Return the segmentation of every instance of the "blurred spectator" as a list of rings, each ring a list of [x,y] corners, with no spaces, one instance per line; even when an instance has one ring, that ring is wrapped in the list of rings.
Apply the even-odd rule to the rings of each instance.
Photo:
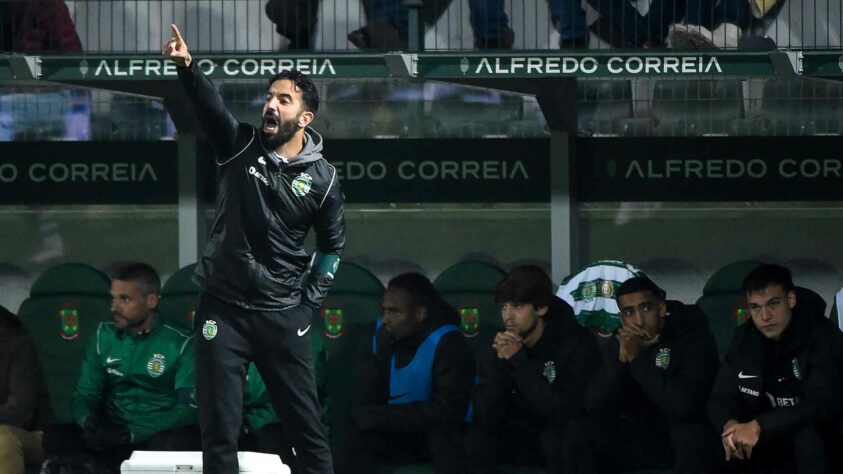
[[[23,474],[25,466],[39,466],[44,458],[42,446],[43,425],[52,414],[49,398],[34,344],[13,314],[0,305],[0,474]]]
[[[585,12],[582,8],[579,0],[548,0],[551,13],[552,21],[557,30],[560,34],[560,48],[565,49],[579,49],[588,47],[588,38],[586,26],[586,19]]]
[[[267,16],[276,26],[277,33],[287,38],[289,41],[288,50],[312,50],[313,35],[316,27],[319,4],[319,0],[267,0],[265,7],[265,12]]]
[[[655,48],[663,46],[664,41],[667,36],[669,26],[684,14],[684,2],[676,2],[669,0],[652,0],[647,13],[643,16],[631,0],[587,0],[596,9],[600,16],[591,26],[591,31],[615,48]]]
[[[351,32],[348,36],[349,41],[360,49],[406,50],[408,35],[408,8],[403,5],[403,0],[371,0],[371,11],[367,12],[368,24],[362,28]],[[511,49],[514,41],[514,33],[508,25],[509,20],[504,10],[504,0],[469,0],[471,11],[471,22],[474,33],[474,46],[479,49]],[[447,8],[452,0],[425,0],[421,12],[422,22],[429,25],[434,24]]]
[[[90,93],[86,90],[58,90],[52,88],[47,92],[40,88],[36,94],[23,93],[19,90],[0,91],[0,141],[21,140],[21,133],[30,132],[35,133],[35,139],[54,138],[58,135],[64,139],[85,140],[90,137]],[[82,53],[82,45],[67,7],[62,0],[0,0],[0,52],[31,53]],[[51,123],[42,116],[40,103],[48,103],[50,118],[64,116],[63,130],[61,124],[55,129],[49,127]]]
[[[738,48],[740,39],[749,25],[750,17],[750,6],[746,0],[686,0],[684,22],[671,25],[667,44],[672,48],[682,50],[701,50],[734,49]]]
[[[66,53],[82,51],[82,46],[67,6],[60,0],[1,0],[0,5],[0,51],[23,53],[54,52]]]

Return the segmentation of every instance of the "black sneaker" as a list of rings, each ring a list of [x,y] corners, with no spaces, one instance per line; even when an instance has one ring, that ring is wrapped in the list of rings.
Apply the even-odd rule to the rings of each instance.
[[[514,42],[514,32],[510,27],[506,27],[501,36],[494,38],[475,38],[474,45],[475,49],[512,49]]]

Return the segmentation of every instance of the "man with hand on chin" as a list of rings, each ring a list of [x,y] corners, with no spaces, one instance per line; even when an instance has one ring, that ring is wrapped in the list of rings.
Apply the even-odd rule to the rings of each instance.
[[[329,446],[321,424],[313,366],[310,330],[313,311],[321,305],[331,285],[345,245],[344,202],[335,168],[322,157],[322,137],[310,127],[319,107],[318,91],[310,78],[295,70],[284,71],[269,78],[261,128],[237,121],[223,105],[221,96],[194,61],[178,28],[173,24],[173,37],[165,44],[163,55],[177,65],[179,81],[190,99],[207,138],[215,146],[218,171],[216,217],[208,245],[198,262],[194,279],[202,290],[195,319],[197,394],[203,449],[203,466],[205,474],[234,474],[238,472],[237,441],[242,420],[243,384],[248,363],[253,361],[267,387],[274,409],[281,420],[296,454],[292,468],[299,474],[331,474],[333,470]],[[312,257],[303,244],[311,226],[316,233],[316,252]]]
[[[705,421],[705,402],[718,365],[716,344],[703,315],[676,301],[666,301],[664,291],[647,277],[635,277],[627,280],[615,290],[622,325],[614,337],[601,341],[603,364],[592,380],[585,398],[588,417],[572,423],[566,439],[566,473],[616,473],[630,470],[671,469],[677,473],[718,473],[716,432]]]
[[[840,433],[843,389],[843,337],[837,327],[822,314],[815,314],[799,306],[790,271],[782,266],[766,264],[753,269],[744,279],[743,289],[747,299],[751,320],[737,328],[726,357],[717,377],[708,405],[709,420],[717,428],[722,428],[722,442],[725,458],[736,472],[797,474],[841,472],[839,447],[843,445]]]
[[[593,336],[578,324],[569,305],[555,296],[551,280],[543,270],[535,266],[522,266],[514,269],[496,287],[495,298],[500,307],[505,330],[497,334],[490,349],[480,363],[479,374],[473,397],[474,421],[469,430],[466,442],[469,472],[488,474],[499,472],[499,463],[544,466],[549,473],[562,473],[564,466],[561,449],[566,428],[571,419],[582,414],[583,397],[590,377],[599,363],[599,355]]]

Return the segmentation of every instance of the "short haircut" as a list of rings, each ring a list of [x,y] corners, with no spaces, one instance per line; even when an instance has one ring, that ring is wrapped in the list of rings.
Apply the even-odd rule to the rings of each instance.
[[[507,274],[505,278],[496,285],[495,292],[495,302],[499,304],[510,302],[518,304],[532,304],[535,308],[550,306],[554,298],[553,284],[547,274],[540,267],[533,265],[524,265],[515,268]]]
[[[770,286],[779,285],[787,292],[795,290],[790,270],[784,267],[773,264],[763,264],[750,271],[743,280],[742,288],[745,294],[760,292]]]
[[[309,111],[316,115],[318,110],[320,101],[318,91],[315,85],[308,76],[295,69],[291,69],[277,73],[270,78],[268,84],[268,89],[275,82],[279,80],[288,80],[292,82],[296,88],[301,91],[303,107],[305,111]]]
[[[414,272],[399,275],[391,279],[387,285],[387,289],[400,289],[406,291],[410,297],[411,303],[414,307],[424,307],[431,311],[434,309],[434,306],[439,300],[438,294],[429,279],[420,273]]]
[[[634,293],[648,291],[663,301],[666,297],[666,292],[657,285],[650,279],[646,277],[634,277],[626,280],[619,286],[615,293],[615,300],[619,299],[621,296]]]
[[[160,294],[161,284],[159,276],[155,269],[147,264],[138,262],[122,266],[115,271],[112,277],[113,280],[117,280],[130,282],[138,286],[139,290],[145,295],[154,294]]]

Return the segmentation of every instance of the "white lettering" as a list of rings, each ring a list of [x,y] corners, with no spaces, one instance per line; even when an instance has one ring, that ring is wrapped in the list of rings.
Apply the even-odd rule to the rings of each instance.
[[[7,183],[13,182],[17,179],[18,175],[18,170],[16,166],[10,163],[7,163],[0,165],[0,181]]]
[[[620,74],[623,70],[619,63],[622,63],[622,58],[618,57],[613,57],[609,59],[607,64],[609,72],[613,74]]]

